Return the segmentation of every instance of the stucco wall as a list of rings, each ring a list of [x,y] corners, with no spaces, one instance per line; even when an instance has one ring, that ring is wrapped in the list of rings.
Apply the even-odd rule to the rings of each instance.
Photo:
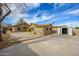
[[[44,35],[48,35],[53,33],[52,27],[48,26],[50,27],[46,27],[44,29]],[[46,29],[48,28],[48,30]]]
[[[52,31],[54,32],[51,33],[57,33],[58,29],[57,27],[55,28],[56,27],[52,27]]]
[[[15,26],[15,31],[19,31],[26,32],[28,28],[28,26],[23,24],[21,25],[19,25]],[[20,30],[17,29],[20,28]],[[25,30],[24,28],[25,26]]]
[[[15,27],[12,27],[12,32],[15,32]]]
[[[57,31],[59,29],[57,28],[52,27],[52,30]]]
[[[37,27],[33,25],[31,25],[31,28],[35,28],[34,29],[30,31],[34,34],[36,34],[40,36],[48,35],[52,33],[52,27],[51,26],[43,27]],[[48,31],[47,29],[48,27]],[[50,29],[51,27],[51,31]]]
[[[32,33],[38,35],[39,36],[43,36],[44,34],[43,28],[35,27],[34,26],[34,31],[31,31]]]

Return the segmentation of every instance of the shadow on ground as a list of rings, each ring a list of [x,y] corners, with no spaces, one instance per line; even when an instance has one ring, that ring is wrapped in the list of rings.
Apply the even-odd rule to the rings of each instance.
[[[38,56],[38,54],[31,49],[30,49],[28,45],[19,44],[17,45],[11,46],[7,48],[0,50],[0,56]]]

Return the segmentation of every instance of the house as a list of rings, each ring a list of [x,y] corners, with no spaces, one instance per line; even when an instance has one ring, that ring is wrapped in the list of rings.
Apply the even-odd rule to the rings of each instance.
[[[50,24],[33,24],[33,23],[30,25],[30,29],[33,34],[42,35],[40,36],[48,35],[52,33],[52,25]]]
[[[17,23],[16,25],[12,26],[12,30],[18,32],[27,32],[29,27],[29,24],[27,23],[22,19],[20,19]]]

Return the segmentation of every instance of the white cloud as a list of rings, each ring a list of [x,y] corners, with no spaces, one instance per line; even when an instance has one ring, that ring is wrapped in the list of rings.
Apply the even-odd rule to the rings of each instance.
[[[40,10],[34,15],[33,15],[32,19],[35,20],[39,20],[37,22],[45,21],[46,20],[53,19],[55,16],[55,14],[50,15],[49,16],[47,11],[40,11]],[[42,16],[37,17],[40,13],[41,15]]]
[[[16,22],[21,18],[24,18],[25,16],[26,20],[29,15],[24,11],[32,10],[30,9],[35,8],[36,8],[40,6],[40,3],[17,3],[19,4],[15,3],[9,3],[7,4],[11,10],[11,14],[8,16],[10,16],[14,19],[16,19],[11,21]],[[3,11],[4,10],[3,14],[6,14],[7,10],[7,7],[6,9],[4,5]],[[37,21],[35,18],[33,21],[32,19],[31,22],[35,22]],[[29,22],[31,21],[29,20],[26,21]]]
[[[68,13],[69,14],[79,15],[79,9],[75,9],[77,10],[73,10]]]
[[[64,23],[58,24],[61,26],[66,25],[70,27],[77,27],[78,26],[79,28],[79,21],[73,21],[69,22],[69,21]]]
[[[13,11],[12,12],[9,16],[10,16],[16,20],[13,20],[13,22],[17,22],[20,18],[25,18],[23,19],[27,21],[25,22],[31,23],[32,22],[33,23],[42,21],[47,20],[55,16],[53,15],[55,14],[53,14],[49,16],[47,12],[48,11],[41,11],[39,10],[36,14],[32,16],[32,19],[28,19],[29,16],[31,16],[24,12],[26,11],[24,10],[28,11],[26,10],[30,10],[30,9],[39,7],[41,5],[38,3],[32,3],[20,4],[21,3],[18,4],[14,3],[16,4],[12,3],[14,4],[8,4],[9,8]],[[41,14],[43,16],[37,17],[37,15],[38,15]]]
[[[33,14],[32,18],[28,19],[26,16],[26,18],[22,18],[28,23],[34,23],[43,21],[48,20],[52,18],[54,18],[55,15],[53,14],[49,16],[48,15],[45,11],[45,13],[40,11],[38,12],[34,15]],[[41,14],[39,13],[43,14],[39,17],[37,17],[37,15]]]
[[[79,6],[74,6],[74,7],[68,9],[61,14],[74,14],[74,15],[79,15],[79,11],[78,11],[79,9],[78,10]],[[78,12],[78,13],[77,12]]]
[[[20,13],[21,14],[26,13],[24,12],[32,9],[32,8],[36,8],[40,6],[40,3],[17,3],[19,4],[15,3],[9,3],[7,4],[11,10],[12,13],[10,15],[15,17],[15,16],[19,16]],[[4,11],[3,13],[4,15],[7,11],[7,7],[6,9],[4,5],[3,9]],[[18,14],[18,15],[17,15],[17,14]]]
[[[64,6],[66,4],[64,3],[53,3],[55,4],[51,6],[54,6],[54,9],[56,9]]]
[[[26,3],[26,6],[32,8],[36,8],[40,6],[40,3]]]
[[[10,16],[16,20],[13,20],[13,22],[17,22],[20,18],[24,18],[24,20],[28,23],[32,23],[39,22],[47,20],[49,20],[50,23],[51,22],[54,20],[56,20],[56,19],[55,16],[56,18],[55,14],[49,15],[48,15],[47,11],[40,11],[40,10],[34,15],[33,15],[31,19],[29,19],[27,18],[31,15],[28,15],[28,14],[24,12],[26,8],[26,11],[32,9],[32,8],[36,8],[40,6],[40,4],[38,3],[32,4],[34,3],[28,3],[24,4],[9,4],[12,11],[13,11],[11,15]],[[59,4],[59,7],[61,7],[65,4]],[[38,15],[41,14],[41,16],[39,17],[36,16]],[[50,21],[51,18],[53,20]],[[66,16],[65,18],[67,18]],[[58,18],[57,20],[59,20]]]
[[[27,18],[23,19],[28,23],[31,24],[29,23],[34,23],[40,21],[38,20],[37,20],[33,19],[35,20],[29,19],[25,19]]]

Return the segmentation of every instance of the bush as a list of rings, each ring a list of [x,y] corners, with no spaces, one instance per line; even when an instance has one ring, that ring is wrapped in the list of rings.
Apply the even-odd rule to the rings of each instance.
[[[79,27],[76,27],[76,29],[79,29]]]
[[[8,47],[10,42],[9,43],[9,39],[10,35],[6,33],[7,34],[3,34],[2,36],[3,42],[1,48],[5,48]]]

